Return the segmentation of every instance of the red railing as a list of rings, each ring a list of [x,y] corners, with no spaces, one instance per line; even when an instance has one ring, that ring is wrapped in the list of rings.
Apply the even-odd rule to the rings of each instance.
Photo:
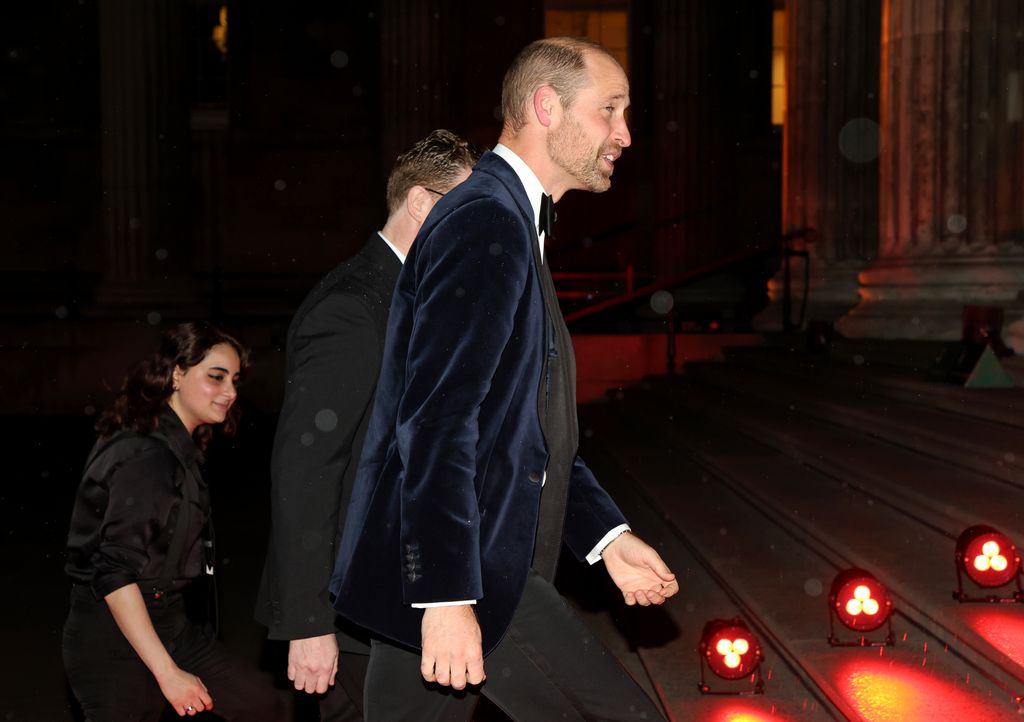
[[[805,243],[813,243],[814,228],[801,228],[782,235],[768,243],[758,245],[699,266],[675,277],[652,282],[613,297],[605,299],[566,314],[565,319],[567,323],[590,316],[620,305],[631,302],[660,290],[676,288],[687,285],[696,281],[724,270],[731,266],[756,258],[781,247],[784,251],[784,305],[788,312],[790,292],[790,280],[789,261],[793,256],[802,257],[805,262],[805,277],[807,274],[806,251],[789,248],[790,244],[797,239],[805,239]],[[593,275],[604,275],[622,277],[633,272],[631,266],[626,272],[603,274],[553,273],[555,280],[561,277]],[[807,286],[806,280],[804,286],[805,306]],[[786,325],[791,326],[787,312]]]

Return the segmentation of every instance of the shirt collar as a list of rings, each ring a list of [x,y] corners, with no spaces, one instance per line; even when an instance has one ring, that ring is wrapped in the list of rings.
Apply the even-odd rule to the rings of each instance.
[[[538,227],[539,223],[541,195],[547,193],[536,175],[522,159],[513,151],[499,142],[492,151],[508,163],[516,174],[523,186],[532,208],[534,228]],[[538,233],[540,255],[542,260],[544,255],[544,234]]]
[[[381,230],[376,232],[385,243],[395,254],[403,265],[404,265],[406,258],[406,254],[404,254],[385,236]]]
[[[180,419],[170,405],[166,405],[161,411],[158,417],[158,428],[167,438],[169,443],[173,444],[181,453],[182,457],[187,464],[197,463],[202,464],[204,460],[204,456]]]

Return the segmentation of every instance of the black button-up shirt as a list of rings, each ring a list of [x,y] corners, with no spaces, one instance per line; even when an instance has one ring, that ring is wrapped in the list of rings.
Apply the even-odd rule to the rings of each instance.
[[[158,429],[168,438],[132,435],[117,441],[101,452],[85,471],[77,494],[68,537],[66,572],[75,582],[89,585],[98,599],[128,584],[138,583],[144,593],[151,591],[162,575],[183,498],[184,469],[168,444],[175,446],[198,481],[198,497],[192,505],[179,569],[172,571],[170,591],[177,591],[202,573],[202,536],[209,512],[208,490],[197,470],[202,454],[173,410],[166,406],[159,416]],[[96,444],[101,447],[108,439],[100,439]]]

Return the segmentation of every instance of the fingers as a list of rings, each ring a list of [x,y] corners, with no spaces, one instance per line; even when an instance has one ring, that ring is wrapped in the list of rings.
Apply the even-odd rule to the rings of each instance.
[[[205,687],[200,680],[200,685],[202,686],[202,690],[198,695],[201,706],[196,709],[212,710],[214,706],[213,700],[206,687]]]
[[[295,689],[303,692],[321,694],[327,691],[328,687],[334,684],[337,668],[337,660],[336,657],[328,668],[306,662],[288,663],[288,679],[292,681]]]
[[[431,683],[436,682],[435,668],[436,660],[432,653],[428,653],[425,648],[421,657],[421,675],[426,682]]]
[[[312,694],[323,694],[335,681],[338,662],[337,644],[333,633],[320,636],[289,641],[287,675],[297,690]]]
[[[649,555],[648,564],[653,571],[666,583],[671,582],[675,580],[675,576],[657,552],[652,548]]]
[[[643,606],[660,605],[664,604],[667,599],[679,592],[679,586],[674,580],[661,586],[644,590],[642,589],[631,591],[627,591],[623,593],[625,603],[630,606],[635,605]]]
[[[480,684],[484,679],[482,647],[480,629],[473,610],[469,605],[447,605],[425,609],[422,624],[421,675],[425,681],[462,690],[469,684]]]
[[[673,580],[667,581],[660,592],[661,595],[666,599],[678,593],[680,589],[678,582],[675,580],[673,574]]]
[[[321,694],[327,691],[329,677],[326,672],[315,672],[311,670],[304,670],[300,668],[298,677],[295,682],[295,688],[311,694]]]
[[[457,690],[462,690],[468,685],[481,685],[486,678],[482,653],[479,647],[468,655],[455,654],[448,656],[443,655],[438,657],[425,653],[421,657],[421,675],[425,681],[443,686],[449,686]]]
[[[198,684],[189,696],[195,698],[190,701],[187,701],[175,709],[179,716],[193,716],[204,711],[213,709],[213,701],[204,683],[198,677],[194,677],[194,681]]]
[[[471,659],[467,665],[467,680],[469,684],[474,685],[482,684],[486,678],[482,654],[475,658]]]

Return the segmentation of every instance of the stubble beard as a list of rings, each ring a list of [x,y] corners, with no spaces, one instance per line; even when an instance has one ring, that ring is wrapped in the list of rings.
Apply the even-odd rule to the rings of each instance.
[[[566,113],[562,124],[547,136],[547,147],[549,155],[555,163],[576,180],[587,190],[591,192],[599,193],[609,190],[611,183],[611,174],[605,171],[601,165],[601,156],[605,151],[594,153],[580,124],[571,113]]]

